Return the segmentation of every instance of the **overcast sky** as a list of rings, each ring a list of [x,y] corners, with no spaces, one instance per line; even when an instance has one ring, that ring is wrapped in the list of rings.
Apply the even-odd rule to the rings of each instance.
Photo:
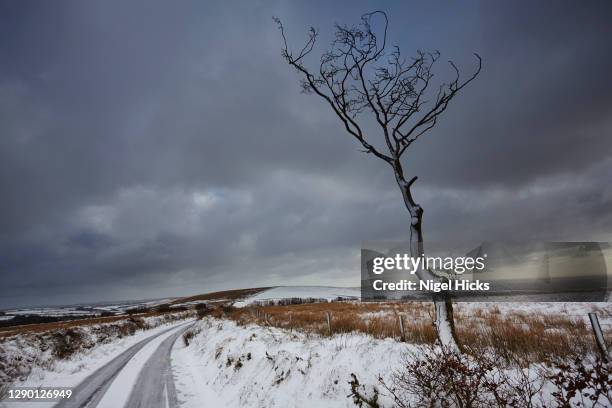
[[[0,2],[0,307],[175,296],[242,287],[295,284],[359,285],[359,243],[370,240],[407,238],[409,220],[388,165],[364,153],[317,97],[301,94],[297,75],[281,60],[279,35],[271,16],[282,18],[291,43],[299,46],[311,24],[321,30],[323,51],[336,23],[358,23],[360,14],[377,9],[381,4],[364,2],[215,1]],[[608,2],[427,2],[383,2],[390,21],[389,39],[409,55],[418,49],[436,49],[466,72],[474,68],[473,51],[483,56],[483,74],[456,99],[434,130],[411,147],[404,165],[409,176],[418,175],[414,196],[425,209],[425,238],[432,240],[612,240],[612,3]]]

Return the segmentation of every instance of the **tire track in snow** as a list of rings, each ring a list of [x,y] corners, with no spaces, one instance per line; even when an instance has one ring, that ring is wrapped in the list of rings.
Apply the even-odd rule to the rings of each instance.
[[[192,322],[180,324],[144,339],[129,348],[120,354],[108,363],[94,372],[73,389],[73,393],[72,398],[60,401],[56,406],[58,408],[76,408],[97,407],[109,389],[116,378],[131,360],[148,344],[161,336],[168,336],[173,337],[175,331],[186,330]],[[113,408],[119,408],[116,404]]]

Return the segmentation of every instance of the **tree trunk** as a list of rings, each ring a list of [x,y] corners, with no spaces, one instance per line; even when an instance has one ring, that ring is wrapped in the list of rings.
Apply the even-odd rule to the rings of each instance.
[[[410,251],[412,257],[424,256],[424,245],[422,229],[423,210],[413,199],[410,188],[416,177],[408,183],[404,178],[401,166],[398,162],[394,167],[397,182],[400,188],[406,207],[411,215],[410,236]],[[435,311],[435,325],[439,341],[442,346],[452,351],[459,352],[460,350],[454,324],[452,301],[449,293],[445,291],[433,294],[433,299]],[[443,279],[433,274],[429,269],[422,268],[415,272],[420,280],[431,280],[440,281]]]

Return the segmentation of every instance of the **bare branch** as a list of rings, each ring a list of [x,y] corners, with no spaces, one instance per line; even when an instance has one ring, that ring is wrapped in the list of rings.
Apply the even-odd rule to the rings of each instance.
[[[274,19],[280,30],[283,43],[282,57],[302,75],[302,88],[304,92],[316,94],[327,102],[344,125],[347,132],[357,139],[368,153],[372,153],[395,167],[401,166],[399,160],[408,147],[437,124],[439,116],[446,110],[452,100],[464,87],[475,79],[481,71],[482,61],[479,55],[475,53],[479,66],[469,78],[462,80],[458,67],[450,60],[449,64],[455,75],[451,81],[436,86],[437,91],[431,92],[434,67],[440,56],[439,52],[418,51],[414,57],[405,59],[396,45],[388,52],[387,45],[388,16],[383,11],[377,11],[363,15],[359,26],[348,26],[336,25],[336,33],[330,49],[321,56],[317,72],[307,68],[304,61],[313,50],[318,36],[318,31],[311,27],[305,43],[297,54],[289,50],[283,26],[279,19]],[[381,136],[388,151],[382,152],[371,144],[363,131],[363,122],[368,111],[381,129]],[[382,18],[380,29],[374,29],[374,19]]]

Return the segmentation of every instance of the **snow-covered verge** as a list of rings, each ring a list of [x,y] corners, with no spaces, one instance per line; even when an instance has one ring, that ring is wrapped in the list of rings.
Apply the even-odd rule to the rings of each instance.
[[[279,286],[260,292],[255,295],[234,303],[234,307],[242,307],[253,304],[270,301],[275,301],[287,299],[309,299],[326,300],[330,301],[338,298],[353,299],[360,299],[361,295],[359,288],[341,287],[311,286]]]
[[[396,407],[389,390],[381,384],[380,378],[388,385],[394,386],[393,372],[407,372],[407,365],[431,354],[431,348],[400,342],[390,339],[376,339],[365,334],[351,333],[325,337],[277,328],[249,324],[242,327],[231,321],[208,317],[196,323],[189,338],[175,343],[172,353],[172,367],[179,399],[183,407],[201,407],[204,401],[209,406],[245,407],[356,407],[350,380],[358,378],[360,395],[372,397],[377,394],[377,407]],[[501,372],[508,380],[502,386],[523,398],[526,394],[521,388],[535,388],[534,406],[557,406],[552,393],[558,390],[551,381],[543,380],[559,369],[538,364],[531,366],[529,372],[508,366],[498,367],[501,363],[496,356],[491,356],[485,368],[472,365],[479,360],[466,360],[465,374],[469,376],[469,387],[477,387],[486,393],[490,390],[479,376],[482,369],[491,378],[499,378]],[[461,356],[458,360],[431,364],[432,360],[421,366],[412,366],[422,381],[437,381],[437,373],[451,372],[464,363]],[[418,395],[408,393],[403,401],[413,406],[421,406]],[[493,401],[492,406],[497,406],[492,395],[488,395],[481,400]],[[454,380],[463,385],[463,380],[453,375]],[[480,378],[478,384],[472,382],[476,377]]]
[[[357,373],[363,382],[376,383],[379,375],[386,376],[400,363],[395,358],[408,349],[417,350],[416,346],[389,340],[378,340],[364,334],[347,334],[326,338],[298,333],[292,333],[281,329],[251,325],[241,327],[231,321],[207,318],[196,323],[193,329],[197,333],[186,347],[182,340],[175,344],[172,354],[172,364],[178,396],[184,407],[201,407],[203,401],[212,406],[243,407],[355,407],[348,397],[350,390],[349,382],[351,373]]]
[[[179,313],[141,318],[128,318],[110,323],[73,327],[75,328],[53,330],[40,333],[28,333],[0,338],[0,391],[11,385],[30,387],[46,386],[68,387],[74,386],[95,370],[108,362],[118,354],[143,339],[176,325],[177,320],[182,320],[192,315],[185,313]]]

